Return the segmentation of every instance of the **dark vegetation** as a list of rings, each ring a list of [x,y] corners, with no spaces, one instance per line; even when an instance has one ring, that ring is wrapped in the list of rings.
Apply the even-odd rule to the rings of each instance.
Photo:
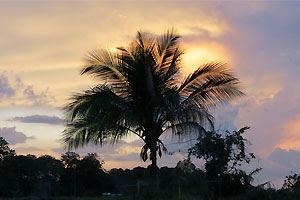
[[[0,197],[3,198],[34,198],[42,199],[59,198],[64,197],[65,199],[77,197],[99,197],[109,193],[115,196],[109,198],[132,199],[273,199],[298,199],[300,194],[300,175],[295,174],[288,176],[281,190],[252,185],[253,175],[261,169],[256,169],[252,172],[248,174],[237,166],[244,162],[248,163],[254,158],[254,154],[246,152],[246,141],[242,135],[247,128],[246,126],[238,131],[230,132],[221,135],[215,132],[207,132],[190,150],[189,157],[183,161],[179,161],[175,168],[162,167],[158,169],[155,175],[151,172],[151,167],[146,168],[138,167],[131,170],[127,169],[113,169],[106,171],[103,167],[104,162],[95,153],[91,153],[82,158],[77,154],[73,152],[67,152],[61,155],[61,159],[57,159],[48,155],[37,157],[33,155],[16,155],[15,151],[9,148],[8,144],[4,139],[0,137]],[[191,155],[205,160],[205,170],[197,169],[190,160]]]

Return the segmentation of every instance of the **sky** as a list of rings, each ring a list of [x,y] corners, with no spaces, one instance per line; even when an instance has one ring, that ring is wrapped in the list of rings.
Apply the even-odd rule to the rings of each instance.
[[[182,72],[185,76],[203,64],[212,61],[225,62],[230,66],[240,80],[245,96],[232,102],[228,105],[219,107],[212,111],[216,120],[216,127],[221,130],[237,130],[245,126],[252,127],[244,136],[252,143],[248,150],[258,156],[247,169],[264,168],[256,177],[256,183],[271,181],[277,188],[291,171],[300,173],[300,101],[300,78],[300,36],[300,2],[294,1],[168,1],[123,1],[0,1],[0,136],[4,137],[18,154],[52,155],[58,158],[65,151],[60,139],[65,126],[63,119],[64,113],[63,108],[72,94],[83,91],[97,84],[97,80],[87,76],[81,76],[79,72],[84,63],[83,59],[88,51],[99,48],[126,46],[134,39],[138,30],[160,35],[170,28],[174,28],[182,37],[180,42],[185,51]],[[77,150],[81,155],[96,151],[105,162],[104,168],[130,168],[150,165],[141,161],[139,154],[142,144],[137,138],[131,137],[115,145],[99,146],[90,146]],[[186,138],[180,141],[169,136],[163,136],[169,150],[176,153],[172,155],[164,155],[157,165],[174,167],[178,161],[187,157],[186,152],[194,138]],[[194,160],[198,167],[203,168],[199,162]]]

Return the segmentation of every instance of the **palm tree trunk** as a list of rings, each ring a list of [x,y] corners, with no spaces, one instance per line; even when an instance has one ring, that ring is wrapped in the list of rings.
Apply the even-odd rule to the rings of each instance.
[[[152,161],[151,168],[151,172],[154,173],[156,172],[158,168],[157,163],[157,151],[158,149],[157,144],[156,142],[152,142],[151,144],[150,151],[150,160]]]

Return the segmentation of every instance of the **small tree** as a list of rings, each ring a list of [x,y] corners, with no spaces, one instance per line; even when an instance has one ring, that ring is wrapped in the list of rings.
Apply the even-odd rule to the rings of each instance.
[[[61,160],[63,163],[65,168],[75,168],[77,165],[80,159],[80,155],[74,152],[67,152],[61,155]]]
[[[296,174],[294,174],[287,176],[286,175],[286,180],[284,180],[283,189],[289,190],[289,191],[293,192],[298,191],[300,194],[300,175],[299,175],[295,173]]]
[[[98,196],[102,193],[106,182],[107,182],[105,178],[105,173],[103,170],[102,166],[104,163],[96,153],[89,153],[82,159],[81,159],[77,167],[78,182],[78,186],[77,190],[79,195],[88,196]]]
[[[178,162],[175,168],[184,171],[182,172],[186,172],[191,173],[195,171],[196,167],[191,161],[190,158],[186,158],[188,159],[185,159],[181,161]]]
[[[15,154],[15,150],[10,149],[9,144],[3,137],[0,137],[0,160],[1,160],[6,157],[9,156],[14,156]]]
[[[255,158],[254,153],[246,153],[246,147],[247,141],[242,134],[250,127],[244,127],[237,131],[230,132],[226,130],[225,134],[220,134],[214,131],[207,131],[204,135],[199,137],[197,142],[194,147],[189,149],[189,156],[193,155],[194,156],[200,159],[205,159],[205,167],[208,180],[214,182],[214,181],[219,184],[211,184],[216,189],[220,187],[219,183],[223,183],[223,189],[222,193],[231,193],[241,192],[245,188],[251,185],[252,179],[252,175],[261,170],[259,169],[255,170],[249,174],[242,170],[237,168],[243,163],[248,163]],[[216,191],[214,192],[220,193],[220,191]]]

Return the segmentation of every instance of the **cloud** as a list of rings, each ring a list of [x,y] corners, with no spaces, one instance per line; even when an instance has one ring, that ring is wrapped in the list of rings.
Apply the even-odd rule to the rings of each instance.
[[[18,146],[13,148],[19,156],[20,154],[22,155],[26,155],[31,154],[37,156],[48,155],[52,155],[53,157],[53,151],[52,153],[51,150],[42,148],[32,147],[33,146],[25,147],[18,147]],[[58,155],[54,155],[56,158],[57,156]]]
[[[125,39],[129,42],[135,35],[137,30],[141,30],[150,31],[157,34],[169,27],[177,27],[182,35],[193,34],[204,34],[210,37],[217,37],[230,29],[229,25],[222,15],[204,4],[196,7],[188,7],[184,10],[180,9],[185,3],[176,2],[171,5],[166,2],[159,5],[149,2],[138,3],[136,2],[125,2],[114,4],[94,2],[92,3],[86,3],[78,2],[71,5],[60,3],[49,3],[46,7],[42,4],[36,5],[37,4],[24,5],[21,10],[15,6],[7,5],[2,7],[0,17],[10,15],[10,22],[1,22],[2,27],[8,27],[0,31],[7,39],[3,41],[0,50],[5,63],[18,63],[23,60],[23,67],[39,69],[42,62],[53,63],[57,65],[44,65],[45,69],[53,67],[59,68],[67,60],[80,59],[87,50],[99,44],[104,45],[110,44],[117,45],[123,44]],[[80,12],[81,16],[75,16],[73,12]],[[10,10],[10,14],[5,12],[5,7]],[[12,45],[20,47],[18,48],[8,48]],[[148,6],[152,9],[143,9]],[[52,15],[55,10],[56,15]],[[148,16],[152,16],[150,21]],[[167,8],[169,13],[165,12]],[[18,19],[22,18],[22,22]],[[57,30],[65,30],[62,32]],[[78,23],[71,23],[75,21]]]
[[[292,87],[284,88],[280,91],[272,98],[267,98],[262,102],[257,101],[254,96],[246,97],[243,102],[238,105],[238,116],[235,118],[234,123],[238,128],[246,125],[252,128],[246,134],[247,139],[253,144],[251,148],[254,149],[255,153],[263,157],[267,157],[272,152],[274,148],[279,147],[288,149],[289,144],[288,141],[292,143],[292,139],[296,139],[298,132],[296,128],[299,121],[295,120],[299,114],[300,110],[299,101],[300,103],[300,94]],[[295,123],[295,126],[290,125],[288,122]],[[296,143],[290,148],[296,148]],[[292,94],[293,98],[286,98]]]
[[[49,100],[47,95],[48,91],[43,91],[39,94],[37,94],[34,90],[33,86],[31,85],[28,86],[27,85],[25,89],[24,87],[23,93],[25,97],[26,98],[32,102],[33,102],[34,105],[38,106],[46,104],[48,100]]]
[[[271,5],[256,3],[236,3],[221,4],[221,11],[230,25],[232,31],[223,33],[216,41],[226,47],[231,56],[229,61],[242,84],[242,87],[247,96],[235,102],[234,106],[237,111],[237,115],[233,118],[229,113],[228,118],[222,118],[232,120],[235,127],[251,126],[251,129],[245,135],[253,145],[251,147],[255,153],[265,158],[277,147],[288,149],[297,149],[297,145],[300,144],[300,140],[297,136],[299,132],[296,127],[300,119],[296,120],[300,112],[300,93],[297,87],[300,83],[298,75],[300,70],[298,66],[300,56],[299,39],[300,29],[296,24],[300,19],[300,14],[295,10],[298,6],[285,5],[281,3],[275,3]],[[192,35],[190,40],[193,41]]]
[[[113,145],[111,144],[107,144],[102,146],[88,145],[82,148],[75,149],[77,150],[71,150],[74,151],[83,157],[89,153],[97,153],[100,157],[102,159],[106,162],[105,168],[107,169],[116,168],[114,167],[132,168],[138,166],[148,166],[150,163],[149,159],[147,162],[143,162],[140,157],[140,153],[141,149],[144,144],[142,140],[139,139],[128,142],[121,140],[117,143]],[[186,157],[185,153],[177,152],[179,147],[186,148],[186,142],[181,144],[177,144],[174,146],[167,146],[172,150],[177,151],[172,155],[163,155],[162,158],[158,158],[158,165],[162,167],[163,166],[176,166],[177,162],[182,159]],[[52,151],[58,154],[64,154],[67,150],[61,147],[57,148],[52,148]]]
[[[56,116],[38,115],[30,115],[32,116],[19,117],[15,117],[11,119],[8,120],[11,121],[17,121],[25,123],[36,123],[53,124],[58,124],[58,125],[66,123],[64,121],[64,120]]]
[[[10,145],[20,144],[21,143],[25,143],[27,139],[35,139],[32,137],[27,137],[24,133],[16,131],[16,127],[3,127],[1,128],[0,129],[0,136],[4,138]]]
[[[216,111],[215,109],[212,113],[215,119],[215,129],[220,131],[220,132],[228,130],[229,131],[235,131],[245,126],[247,126],[247,124],[242,125],[242,127],[237,127],[234,123],[235,119],[238,117],[239,111],[239,106],[237,105],[228,104],[226,105],[221,106],[223,107],[218,107]]]
[[[136,152],[135,150],[139,150],[137,152],[139,153],[143,145],[143,144],[142,140],[135,140],[131,142],[127,142],[123,140],[119,140],[119,141],[113,144],[108,142],[102,146],[99,145],[89,144],[84,147],[79,147],[78,149],[74,150],[76,152],[82,156],[87,155],[87,153],[91,153],[95,152],[100,154],[102,155],[106,155],[113,154],[111,155],[124,154]],[[67,151],[67,150],[62,147],[58,147],[60,148],[53,148],[52,150],[57,153],[61,154]]]
[[[140,154],[138,153],[128,153],[130,154],[120,155],[116,154],[116,155],[109,154],[105,156],[105,161],[112,161],[125,162],[136,161],[140,161]]]
[[[269,155],[269,159],[274,162],[287,169],[287,170],[294,171],[299,171],[300,161],[300,151],[294,150],[286,150],[278,148],[277,148]]]
[[[283,136],[279,142],[276,146],[277,147],[288,150],[291,149],[295,149],[300,150],[300,115],[297,115],[296,117],[287,121],[283,126]]]
[[[37,90],[33,85],[29,85],[25,83],[23,79],[14,72],[12,71],[6,72],[8,71],[3,71],[0,75],[0,100],[5,99],[6,100],[1,102],[1,106],[5,107],[10,106],[39,106],[50,105],[54,103],[55,103],[55,98],[51,94],[48,87],[40,90]]]
[[[294,150],[286,150],[278,148],[277,148],[272,151],[272,152],[267,158],[263,158],[259,163],[259,167],[262,167],[263,169],[257,176],[261,181],[260,183],[267,181],[271,181],[275,184],[276,188],[280,188],[281,187],[286,176],[287,176],[293,172],[294,173],[300,173],[299,167],[300,163],[300,151]]]
[[[145,144],[144,143],[141,139],[139,139],[129,142],[125,143],[129,145],[131,146],[140,147],[141,147]]]
[[[119,149],[128,143],[123,140],[119,140],[117,143],[113,144],[111,144],[109,143],[102,146],[98,145],[89,144],[84,147],[80,147],[76,149],[70,150],[73,151],[74,151],[82,156],[84,156],[88,154],[89,153],[99,153],[99,155],[113,154],[117,154]],[[68,150],[63,147],[59,147],[57,148],[52,148],[52,151],[56,152],[54,153],[62,154],[66,152]]]
[[[6,78],[5,74],[0,74],[0,98],[7,96],[9,97],[14,95],[15,93],[14,89],[12,87],[9,82],[7,76]]]

